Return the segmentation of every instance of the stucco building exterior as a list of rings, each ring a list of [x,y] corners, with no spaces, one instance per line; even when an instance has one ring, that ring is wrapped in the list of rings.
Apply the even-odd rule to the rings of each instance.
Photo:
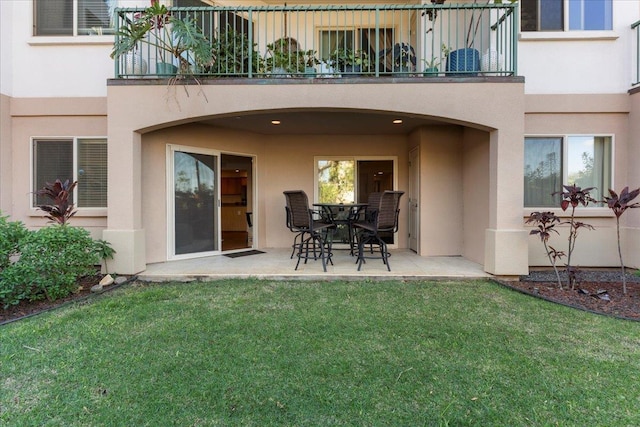
[[[152,49],[143,53],[148,75],[126,76],[110,57],[115,36],[95,28],[114,26],[116,8],[147,7],[148,1],[97,1],[104,20],[86,24],[78,11],[88,3],[82,0],[61,1],[75,6],[71,34],[60,35],[43,22],[39,1],[0,2],[0,86],[0,212],[35,228],[47,224],[33,197],[46,167],[68,161],[71,178],[81,182],[73,225],[87,227],[94,237],[109,240],[117,252],[110,269],[123,275],[142,272],[148,263],[219,254],[232,250],[290,247],[292,237],[285,226],[283,190],[304,189],[314,201],[319,200],[322,161],[344,161],[353,166],[354,199],[362,199],[366,189],[381,182],[364,177],[373,167],[388,167],[386,187],[405,191],[394,247],[411,249],[421,256],[462,256],[483,265],[486,272],[497,275],[525,275],[530,266],[547,265],[546,255],[524,221],[532,211],[544,209],[567,215],[546,199],[550,176],[556,189],[588,174],[597,175],[600,190],[640,187],[640,89],[638,83],[638,29],[631,26],[640,19],[640,1],[592,0],[602,8],[577,10],[566,1],[558,1],[563,15],[549,24],[536,0],[481,12],[470,3],[443,4],[435,21],[432,2],[400,1],[391,11],[373,2],[286,2],[196,2],[210,18],[229,11],[249,24],[256,49],[263,54],[284,21],[285,34],[319,53],[328,52],[332,34],[349,34],[351,44],[365,48],[363,28],[376,31],[377,42],[368,41],[372,51],[381,51],[380,33],[389,34],[390,46],[405,42],[415,50],[416,62],[408,71],[394,74],[395,66],[382,71],[380,64],[356,77],[318,66],[316,75],[276,77],[255,70],[255,75],[201,75],[171,80],[154,74]],[[606,207],[592,206],[578,210],[579,218],[596,228],[581,235],[574,262],[582,266],[617,266],[615,219]],[[480,23],[480,55],[496,50],[499,57],[493,67],[457,74],[446,65],[449,53],[459,47],[472,13]],[[640,208],[623,216],[623,252],[628,267],[640,268]],[[185,190],[193,185],[187,160],[210,172],[197,171],[197,189],[203,188],[200,177],[211,182],[190,211],[180,211]],[[225,248],[223,232],[244,232],[242,247]],[[437,75],[424,70],[430,56],[441,62]],[[205,17],[211,35],[222,21]],[[166,1],[167,6],[189,7],[195,2]],[[502,6],[484,2],[476,7]]]

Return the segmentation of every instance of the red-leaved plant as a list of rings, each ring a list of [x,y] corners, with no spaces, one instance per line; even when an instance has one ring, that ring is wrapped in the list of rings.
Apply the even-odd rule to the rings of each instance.
[[[603,202],[612,210],[616,217],[617,233],[617,238],[618,252],[620,261],[623,287],[623,293],[627,294],[626,285],[625,269],[621,250],[620,227],[620,217],[627,209],[640,207],[640,203],[631,203],[640,193],[640,188],[631,191],[630,192],[628,186],[621,191],[619,195],[613,190],[609,189],[609,197],[605,196]]]
[[[45,187],[36,192],[38,195],[42,195],[50,199],[52,203],[48,205],[39,205],[37,208],[47,213],[46,218],[53,222],[64,225],[76,214],[73,203],[69,203],[69,197],[77,185],[77,181],[70,183],[68,179],[64,183],[58,179],[53,183],[47,182]]]
[[[569,235],[569,242],[567,254],[567,262],[566,264],[568,276],[568,282],[571,286],[571,290],[575,288],[576,278],[576,268],[571,265],[571,258],[575,245],[579,228],[595,229],[594,227],[588,224],[579,221],[575,221],[575,210],[578,205],[586,206],[591,202],[597,203],[596,199],[590,196],[590,191],[596,187],[580,188],[575,183],[572,185],[563,185],[564,191],[560,191],[553,193],[553,195],[560,194],[562,198],[561,205],[562,210],[566,211],[569,206],[571,206],[571,214],[570,221],[564,222],[570,226]]]
[[[562,291],[562,284],[556,263],[559,258],[565,256],[564,252],[558,251],[547,244],[551,232],[560,233],[554,228],[555,224],[560,222],[560,218],[551,212],[533,212],[525,223],[536,223],[537,229],[530,230],[530,235],[538,235],[544,245],[545,250],[549,260],[555,272],[559,287]]]

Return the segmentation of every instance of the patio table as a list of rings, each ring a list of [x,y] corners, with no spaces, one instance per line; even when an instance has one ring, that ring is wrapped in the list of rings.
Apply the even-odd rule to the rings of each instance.
[[[368,206],[367,203],[314,203],[313,206],[322,209],[322,215],[329,221],[336,225],[336,234],[340,233],[340,230],[346,229],[346,235],[341,237],[342,243],[347,243],[349,246],[350,255],[354,255],[355,244],[354,239],[353,223],[358,219],[362,211]]]

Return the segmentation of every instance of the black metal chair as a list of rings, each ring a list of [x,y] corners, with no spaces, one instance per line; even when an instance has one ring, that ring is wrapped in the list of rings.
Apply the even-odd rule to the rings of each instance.
[[[357,224],[365,225],[372,223],[375,219],[374,215],[380,209],[380,200],[383,193],[381,192],[373,192],[368,195],[367,204],[364,209],[356,211],[353,216],[348,219],[350,220],[349,227],[349,234],[351,250],[352,257],[358,249],[358,245],[356,237]],[[373,246],[371,243],[370,248],[370,252],[373,253]]]
[[[386,243],[380,234],[389,232],[394,233],[398,230],[399,204],[400,199],[404,192],[402,191],[386,191],[380,195],[380,199],[377,208],[368,205],[369,212],[365,216],[365,220],[354,223],[354,228],[358,231],[357,235],[358,247],[358,258],[357,260],[359,272],[366,258],[375,258],[372,256],[365,256],[365,247],[367,244],[371,245],[371,252],[373,255],[373,245],[378,246],[381,258],[389,271],[390,271],[389,259],[390,255]]]
[[[305,259],[305,265],[310,258],[317,260],[319,257],[322,261],[323,270],[326,272],[326,266],[327,262],[333,264],[332,260],[330,230],[336,227],[334,224],[326,222],[316,219],[317,213],[310,209],[307,195],[304,191],[300,190],[282,192],[286,199],[287,227],[293,232],[297,234],[294,238],[292,256],[296,254],[298,259],[295,269],[297,270],[301,259]]]

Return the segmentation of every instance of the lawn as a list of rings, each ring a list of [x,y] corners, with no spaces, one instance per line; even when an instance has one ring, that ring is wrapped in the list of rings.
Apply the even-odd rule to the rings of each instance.
[[[229,280],[203,283],[131,284],[86,303],[67,307],[0,327],[0,424],[15,426],[47,425],[82,426],[322,426],[326,425],[389,426],[533,426],[560,425],[591,426],[640,426],[640,324],[586,313],[529,297],[487,281],[461,282],[301,282]]]

